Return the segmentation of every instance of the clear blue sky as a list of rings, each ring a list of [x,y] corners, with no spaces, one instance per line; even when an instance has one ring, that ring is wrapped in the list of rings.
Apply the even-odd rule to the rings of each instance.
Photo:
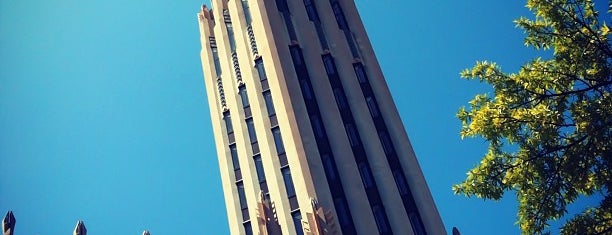
[[[173,1],[66,0],[60,1],[25,0],[0,0],[0,214],[12,209],[17,219],[16,235],[45,234],[70,234],[78,219],[84,220],[90,234],[139,234],[146,228],[154,235],[173,234],[228,234],[228,228],[199,55],[200,45],[196,14],[202,2],[193,0]],[[533,56],[535,52],[523,46],[521,31],[514,26],[512,20],[528,14],[523,1],[450,1],[356,0],[358,7],[447,230],[457,225],[464,234],[517,234],[515,195],[511,194],[499,203],[453,195],[450,186],[463,180],[466,171],[478,163],[487,145],[480,139],[461,140],[459,136],[460,123],[455,117],[456,111],[477,93],[488,91],[486,86],[458,78],[458,73],[478,60],[496,60],[506,71],[516,71],[520,64]]]

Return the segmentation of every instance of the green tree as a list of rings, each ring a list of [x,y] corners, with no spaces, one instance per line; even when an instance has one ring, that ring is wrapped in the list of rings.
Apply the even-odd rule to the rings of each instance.
[[[592,196],[601,200],[598,205],[573,215],[561,228],[562,234],[612,234],[612,95],[612,49],[610,45],[609,29],[605,22],[611,16],[599,17],[592,0],[528,0],[526,6],[536,15],[531,19],[522,17],[514,22],[525,31],[525,45],[545,52],[546,58],[536,58],[522,66],[517,73],[504,73],[496,63],[478,61],[473,68],[462,71],[461,76],[469,80],[478,80],[492,85],[493,94],[480,94],[470,101],[468,108],[462,107],[456,115],[462,121],[461,137],[483,137],[489,144],[488,150],[479,164],[469,171],[465,181],[452,187],[455,193],[487,199],[499,200],[507,191],[515,191],[519,205],[517,222],[524,234],[535,234],[548,233],[548,222],[567,216],[566,207],[580,197]],[[608,1],[608,7],[612,10],[612,1]]]

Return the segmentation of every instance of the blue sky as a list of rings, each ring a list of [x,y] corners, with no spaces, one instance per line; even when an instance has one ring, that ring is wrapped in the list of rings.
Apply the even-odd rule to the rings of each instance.
[[[169,234],[228,234],[228,228],[199,55],[200,47],[196,13],[203,1],[121,1],[117,0],[93,1],[69,0],[58,1],[20,0],[16,1],[0,1],[0,214],[12,209],[17,219],[16,234],[70,234],[78,219],[84,220],[90,234],[139,234],[146,228],[154,235]],[[487,146],[479,139],[461,140],[459,136],[460,123],[455,117],[456,111],[476,94],[489,90],[485,85],[460,79],[458,73],[478,60],[495,60],[507,71],[513,71],[538,53],[523,46],[522,33],[511,21],[522,15],[529,15],[522,1],[451,1],[355,0],[426,178],[448,232],[456,225],[464,234],[517,234],[515,196],[511,193],[499,203],[454,195],[450,187],[464,179],[465,173],[479,161]]]

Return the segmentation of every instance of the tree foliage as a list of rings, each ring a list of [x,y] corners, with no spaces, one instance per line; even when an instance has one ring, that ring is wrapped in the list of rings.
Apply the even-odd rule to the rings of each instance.
[[[612,234],[612,94],[612,48],[610,44],[610,30],[606,24],[610,11],[603,18],[596,10],[592,0],[527,0],[527,7],[536,15],[531,19],[522,17],[514,22],[525,31],[525,45],[544,51],[551,51],[549,58],[536,58],[522,66],[517,73],[504,73],[499,66],[491,62],[477,62],[474,67],[461,72],[462,77],[471,80],[478,80],[492,85],[495,94],[478,94],[469,103],[469,107],[462,107],[456,115],[462,121],[461,137],[483,137],[489,144],[488,150],[479,164],[469,172],[465,181],[453,187],[453,192],[488,199],[498,200],[508,191],[515,191],[519,204],[517,222],[524,234],[536,234],[547,233],[548,222],[567,215],[567,206],[580,197],[593,196],[601,200],[600,204],[572,216],[561,228],[562,234]],[[607,5],[612,9],[612,0]]]

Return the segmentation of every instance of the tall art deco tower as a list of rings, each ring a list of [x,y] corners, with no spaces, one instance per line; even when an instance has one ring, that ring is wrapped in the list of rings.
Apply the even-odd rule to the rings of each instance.
[[[350,0],[213,0],[212,10],[204,6],[198,14],[202,48],[201,56],[231,234],[446,234],[444,227],[415,156],[354,3]]]

